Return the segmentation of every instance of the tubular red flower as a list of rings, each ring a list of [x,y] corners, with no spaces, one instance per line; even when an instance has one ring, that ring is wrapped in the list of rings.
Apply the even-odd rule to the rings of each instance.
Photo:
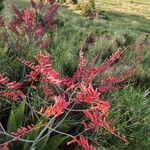
[[[21,85],[21,83],[17,82],[14,81],[14,82],[7,83],[6,87],[7,85],[7,88],[12,89],[18,89]]]
[[[99,99],[100,92],[99,94],[97,90],[98,89],[94,90],[93,88],[90,84],[89,87],[87,87],[83,85],[81,85],[80,88],[80,92],[78,92],[76,96],[78,100],[79,99],[81,101],[85,102],[90,104],[91,102],[91,104],[97,101],[97,99]]]
[[[15,91],[3,90],[1,90],[0,93],[1,96],[6,97],[14,101],[16,101],[20,99],[20,98],[24,98],[23,99],[27,97],[19,90]]]
[[[44,115],[49,117],[54,116],[58,116],[64,113],[64,111],[67,107],[69,104],[70,103],[66,102],[65,97],[59,96],[58,97],[56,96],[52,98],[54,99],[54,105],[52,106],[50,106],[45,109],[41,109],[41,111],[40,112]]]
[[[67,145],[69,145],[73,143],[76,143],[80,146],[84,148],[84,150],[95,150],[95,148],[90,145],[89,144],[87,139],[82,135],[81,136],[80,134],[79,139],[75,138],[69,142],[67,142]]]
[[[118,86],[116,87],[112,85],[107,85],[103,86],[105,85],[101,85],[99,86],[98,87],[98,91],[101,92],[109,92],[115,90],[117,90],[122,87]]]
[[[121,49],[119,49],[112,54],[109,59],[107,59],[102,63],[103,64],[99,66],[101,67],[91,67],[90,70],[90,76],[94,76],[103,72],[107,70],[114,62],[120,58],[121,58],[121,57],[124,52],[124,50],[120,48]]]

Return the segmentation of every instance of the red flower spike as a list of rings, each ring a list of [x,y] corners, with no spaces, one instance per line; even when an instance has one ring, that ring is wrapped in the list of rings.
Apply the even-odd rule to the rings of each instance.
[[[17,24],[15,20],[12,20],[9,24],[8,26],[9,30],[16,34],[17,35],[19,35],[19,32],[17,28]]]
[[[9,99],[14,100],[12,101],[16,101],[20,99],[21,97],[23,99],[27,97],[19,90],[15,91],[1,90],[0,93],[1,96],[6,97]]]
[[[110,58],[105,60],[100,67],[94,67],[90,68],[90,75],[91,77],[99,74],[105,71],[117,60],[121,57],[124,52],[124,50],[123,49],[119,49],[113,53],[110,57]]]
[[[5,75],[0,74],[0,84],[1,84],[7,89],[1,90],[0,91],[0,95],[4,97],[6,97],[14,101],[16,101],[20,99],[21,98],[25,99],[24,98],[26,97],[19,89],[21,85],[21,83],[17,82],[13,81],[15,82],[10,82],[10,79],[9,78],[4,76]]]
[[[22,17],[24,24],[25,31],[28,32],[30,31],[31,33],[32,28],[34,25],[34,20],[32,11],[30,9],[26,9],[25,11],[24,9],[24,15]]]
[[[27,79],[24,81],[29,82],[36,81],[37,79],[37,75],[38,77],[39,73],[35,71],[31,71],[29,75],[27,75]]]
[[[2,16],[0,16],[0,27],[3,27],[4,25],[5,24]]]
[[[26,126],[28,127],[22,127],[20,128],[15,132],[10,133],[17,138],[20,137],[34,129],[36,127],[32,124],[30,125]]]
[[[105,85],[107,86],[102,85],[100,86],[98,86],[98,91],[101,92],[105,92],[103,93],[108,92],[110,92],[111,91],[120,89],[122,87],[118,86],[116,87],[112,85]]]
[[[43,28],[44,27],[40,26],[36,28],[33,34],[35,39],[37,40],[38,39],[43,36],[44,30],[43,32]]]
[[[7,84],[10,80],[9,81],[8,77],[6,77],[2,74],[0,74],[0,84]]]
[[[58,5],[56,3],[54,4],[50,7],[49,8],[45,15],[44,16],[44,17],[47,22],[47,26],[46,26],[48,30],[51,30],[54,22],[54,20],[53,20],[55,15],[58,8]]]
[[[22,18],[23,12],[18,9],[15,5],[12,5],[12,9],[15,14],[17,15],[18,19],[20,19],[21,22],[22,20]]]
[[[83,85],[81,85],[80,88],[81,91],[77,93],[76,98],[77,96],[77,100],[78,99],[81,101],[91,104],[95,102],[95,100],[96,102],[98,98],[99,99],[100,92],[99,94],[97,90],[98,89],[94,90],[93,88],[90,84],[89,87],[87,87]]]
[[[100,118],[100,113],[99,115],[98,111],[96,111],[92,110],[94,111],[89,112],[91,111],[85,111],[84,113],[87,118],[90,119],[91,123],[87,125],[84,121],[84,125],[83,123],[84,127],[88,127],[85,129],[90,129],[97,128],[99,126],[99,122],[98,118]]]
[[[41,87],[43,90],[45,96],[47,97],[51,97],[53,93],[52,89],[51,89],[48,87],[44,85],[41,85]]]
[[[35,57],[40,65],[44,67],[51,67],[51,63],[49,54],[47,52],[45,55],[41,53],[43,52],[41,50],[36,57]]]
[[[12,89],[18,89],[21,85],[21,83],[17,82],[9,82],[11,83],[7,83],[7,86],[6,84],[7,88]]]
[[[90,145],[89,144],[87,139],[82,135],[80,135],[79,139],[75,138],[69,142],[67,142],[67,145],[69,145],[73,143],[76,143],[80,146],[84,148],[84,150],[95,150],[95,148],[94,148]]]
[[[67,107],[69,103],[65,101],[65,98],[61,96],[56,97],[55,95],[54,100],[55,102],[53,106],[50,106],[45,109],[42,108],[40,112],[44,115],[49,117],[57,115],[55,116],[58,116],[64,113],[64,111]]]
[[[108,83],[108,84],[121,82],[125,80],[127,77],[125,76],[119,76],[117,77],[109,76],[107,77],[100,82],[105,84]]]

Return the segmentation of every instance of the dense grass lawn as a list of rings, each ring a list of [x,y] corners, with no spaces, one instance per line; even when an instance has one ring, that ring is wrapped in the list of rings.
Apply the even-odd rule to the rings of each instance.
[[[96,146],[98,150],[148,150],[150,147],[150,113],[149,109],[150,91],[150,19],[150,0],[96,0],[96,6],[98,10],[102,11],[102,17],[91,20],[70,10],[67,6],[60,6],[56,20],[56,26],[53,33],[51,34],[52,38],[52,44],[48,50],[53,57],[55,67],[63,76],[72,74],[76,67],[78,56],[78,52],[81,46],[84,44],[84,51],[86,59],[89,64],[96,55],[100,53],[100,59],[96,62],[101,64],[101,60],[119,47],[126,49],[129,44],[138,43],[143,40],[146,45],[142,52],[143,56],[143,60],[139,67],[134,77],[130,79],[130,80],[126,88],[114,93],[106,95],[112,104],[112,109],[109,117],[118,130],[127,136],[131,144],[126,145],[122,142],[102,129],[98,129],[95,133],[88,135],[92,143]],[[18,67],[16,69],[17,62],[14,61],[16,65],[12,65],[12,63],[7,57],[5,60],[1,54],[0,59],[0,66],[1,72],[8,72],[18,78]],[[10,14],[8,7],[6,9],[3,13],[9,18]],[[89,35],[91,39],[85,43],[84,42]],[[21,3],[17,2],[21,8],[22,7]],[[35,51],[30,54],[34,55]],[[7,0],[7,4],[11,4]],[[4,48],[0,48],[1,51]]]

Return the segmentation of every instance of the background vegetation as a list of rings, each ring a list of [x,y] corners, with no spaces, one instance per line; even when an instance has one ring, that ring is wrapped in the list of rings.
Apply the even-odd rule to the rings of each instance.
[[[112,107],[111,112],[109,117],[113,122],[118,130],[123,133],[129,138],[130,144],[126,145],[122,143],[102,129],[99,129],[94,133],[87,135],[91,141],[97,148],[99,150],[130,150],[134,149],[139,150],[148,150],[150,146],[150,111],[149,107],[150,93],[150,25],[150,0],[123,0],[125,1],[117,0],[95,0],[95,8],[99,15],[98,15],[91,19],[91,18],[83,16],[80,8],[79,3],[73,2],[74,6],[68,2],[67,6],[63,5],[60,6],[56,19],[54,33],[49,33],[52,38],[52,43],[48,50],[53,57],[55,68],[63,75],[71,75],[74,71],[76,67],[79,49],[84,42],[84,50],[87,62],[88,62],[96,56],[94,55],[100,54],[97,64],[107,56],[119,47],[126,49],[128,45],[138,43],[142,40],[146,46],[142,51],[143,59],[138,71],[130,80],[125,88],[117,92],[116,91],[111,94],[105,95],[104,96],[108,97]],[[0,68],[1,72],[6,72],[11,75],[12,78],[19,79],[20,63],[16,60],[13,62],[7,57],[3,55],[3,51],[7,48],[1,42],[0,53]],[[4,4],[8,6],[3,11],[3,13],[8,20],[11,14],[9,7],[15,1],[11,0],[6,0]],[[0,109],[0,119],[4,119],[2,115],[8,109],[9,111],[11,106],[14,111],[14,106],[11,104],[7,105],[4,103],[3,105],[7,106],[5,110]],[[21,0],[14,3],[23,8],[29,4]],[[39,105],[41,104],[40,99],[38,99],[35,103]],[[36,50],[31,52],[31,56],[35,55]],[[75,119],[71,118],[68,122],[74,122]],[[11,127],[10,119],[7,126]],[[86,4],[86,0],[80,0]],[[89,37],[85,43],[84,41],[88,37]],[[130,61],[128,57],[126,61]],[[32,93],[36,96],[36,93]],[[115,117],[115,120],[111,119]]]

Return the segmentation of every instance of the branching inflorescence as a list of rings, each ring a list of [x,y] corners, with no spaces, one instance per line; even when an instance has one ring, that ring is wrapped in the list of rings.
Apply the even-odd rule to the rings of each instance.
[[[48,106],[44,108],[42,106],[40,110],[37,110],[39,114],[46,117],[48,120],[50,119],[62,117],[66,118],[66,113],[70,113],[76,111],[81,112],[84,116],[81,124],[83,127],[85,132],[100,127],[102,127],[112,134],[118,137],[127,143],[129,143],[125,136],[120,133],[114,128],[110,125],[106,118],[109,112],[110,108],[110,102],[106,101],[101,98],[101,94],[106,91],[108,87],[109,91],[116,90],[116,88],[111,88],[115,82],[115,84],[125,80],[134,73],[136,67],[131,67],[126,70],[124,75],[120,76],[113,77],[109,76],[102,79],[99,85],[95,86],[93,80],[103,72],[110,68],[110,65],[117,59],[121,58],[123,52],[124,51],[120,49],[115,52],[106,60],[104,62],[101,66],[93,68],[94,67],[88,67],[83,57],[83,53],[81,48],[79,56],[79,61],[78,65],[77,70],[71,77],[62,78],[56,70],[52,66],[52,62],[48,53],[44,54],[40,51],[36,58],[37,64],[34,64],[28,61],[24,61],[24,64],[28,66],[31,70],[30,74],[26,78],[24,82],[32,84],[32,87],[37,88],[43,91],[44,98],[46,101],[50,101],[53,103]],[[19,89],[20,83],[14,82],[10,82],[8,78],[2,75],[1,76],[0,81],[2,85],[4,85],[8,90],[12,90],[11,92],[14,96],[10,96],[7,91],[1,90],[1,95],[10,99],[17,101],[22,98],[26,99],[26,94],[23,94]],[[84,149],[88,150],[95,149],[87,143],[88,141],[82,134],[77,136],[75,135],[69,135],[74,139],[67,144],[76,143],[84,148]],[[11,133],[11,135],[19,137],[25,132],[31,130],[31,125],[26,128],[22,127],[17,132]],[[79,109],[75,109],[76,105],[85,106]],[[58,128],[53,127],[55,128],[50,130],[54,131]],[[18,98],[17,92],[21,93]],[[41,135],[38,139],[40,142]],[[107,85],[101,85],[105,83]],[[49,127],[47,125],[47,130]],[[18,140],[18,138],[15,139]]]
[[[40,2],[36,2],[33,0],[31,0],[31,8],[19,9],[14,5],[12,5],[13,16],[11,20],[6,22],[4,20],[3,16],[0,16],[0,28],[3,28],[3,32],[0,34],[2,35],[1,39],[3,39],[3,42],[8,44],[10,49],[14,51],[19,51],[28,50],[30,46],[39,47],[43,49],[44,48],[48,48],[49,45],[51,40],[50,41],[50,37],[47,36],[48,31],[52,31],[54,23],[54,17],[56,13],[58,6],[58,4],[53,1],[48,1],[45,5],[41,0]]]
[[[31,148],[35,147],[42,139],[49,136],[51,132],[54,132],[66,135],[73,139],[69,142],[67,142],[68,145],[72,143],[76,143],[80,146],[86,150],[94,150],[94,147],[89,144],[87,139],[84,137],[84,133],[97,128],[102,127],[106,129],[107,131],[123,140],[127,145],[128,143],[127,138],[116,130],[107,120],[107,116],[110,110],[110,103],[107,101],[101,98],[102,93],[109,92],[120,88],[117,84],[122,82],[132,75],[136,71],[136,66],[126,67],[122,75],[112,76],[107,76],[100,80],[98,84],[94,84],[94,80],[103,73],[104,73],[109,69],[115,64],[117,60],[121,59],[125,51],[122,49],[117,50],[99,66],[95,67],[87,65],[86,61],[84,58],[84,54],[81,47],[79,54],[79,60],[78,64],[77,69],[73,75],[69,77],[62,77],[53,67],[52,62],[48,53],[44,53],[40,51],[36,57],[36,64],[29,61],[22,61],[26,67],[30,68],[30,73],[26,77],[23,82],[28,85],[30,85],[29,89],[22,91],[23,87],[23,83],[13,82],[4,75],[2,73],[0,76],[0,95],[11,100],[15,102],[19,102],[23,99],[27,104],[30,99],[28,97],[31,89],[37,89],[41,91],[43,96],[43,100],[50,102],[48,106],[39,108],[41,109],[34,108],[38,115],[46,116],[47,122],[40,126],[36,125],[29,125],[26,127],[21,127],[16,131],[12,133],[8,133],[4,131],[0,133],[13,139],[2,144],[3,148],[1,149],[6,149],[6,148],[10,142],[18,140],[26,142],[32,143]],[[57,9],[57,5],[55,1],[49,0],[50,6],[44,16],[46,23],[43,25],[37,17],[38,17],[40,10],[48,6],[45,6],[41,3],[36,3],[35,1],[31,0],[32,9],[20,10],[13,5],[13,9],[15,13],[15,17],[13,19],[9,24],[9,29],[14,34],[18,36],[23,36],[24,33],[28,35],[32,34],[33,40],[38,44],[44,34],[48,29],[51,30],[54,15]],[[82,122],[80,123],[83,128],[82,132],[76,135],[73,135],[66,133],[58,131],[58,128],[63,122],[72,112],[77,112],[81,113]],[[35,140],[29,140],[20,138],[25,134],[39,127],[42,129],[40,133]],[[50,126],[51,122],[55,121],[56,118],[60,119],[59,123],[55,126]],[[6,27],[2,17],[0,17],[0,26]],[[14,48],[19,48],[16,44]],[[6,33],[10,39],[9,35],[6,30]],[[77,106],[81,106],[79,110]]]

